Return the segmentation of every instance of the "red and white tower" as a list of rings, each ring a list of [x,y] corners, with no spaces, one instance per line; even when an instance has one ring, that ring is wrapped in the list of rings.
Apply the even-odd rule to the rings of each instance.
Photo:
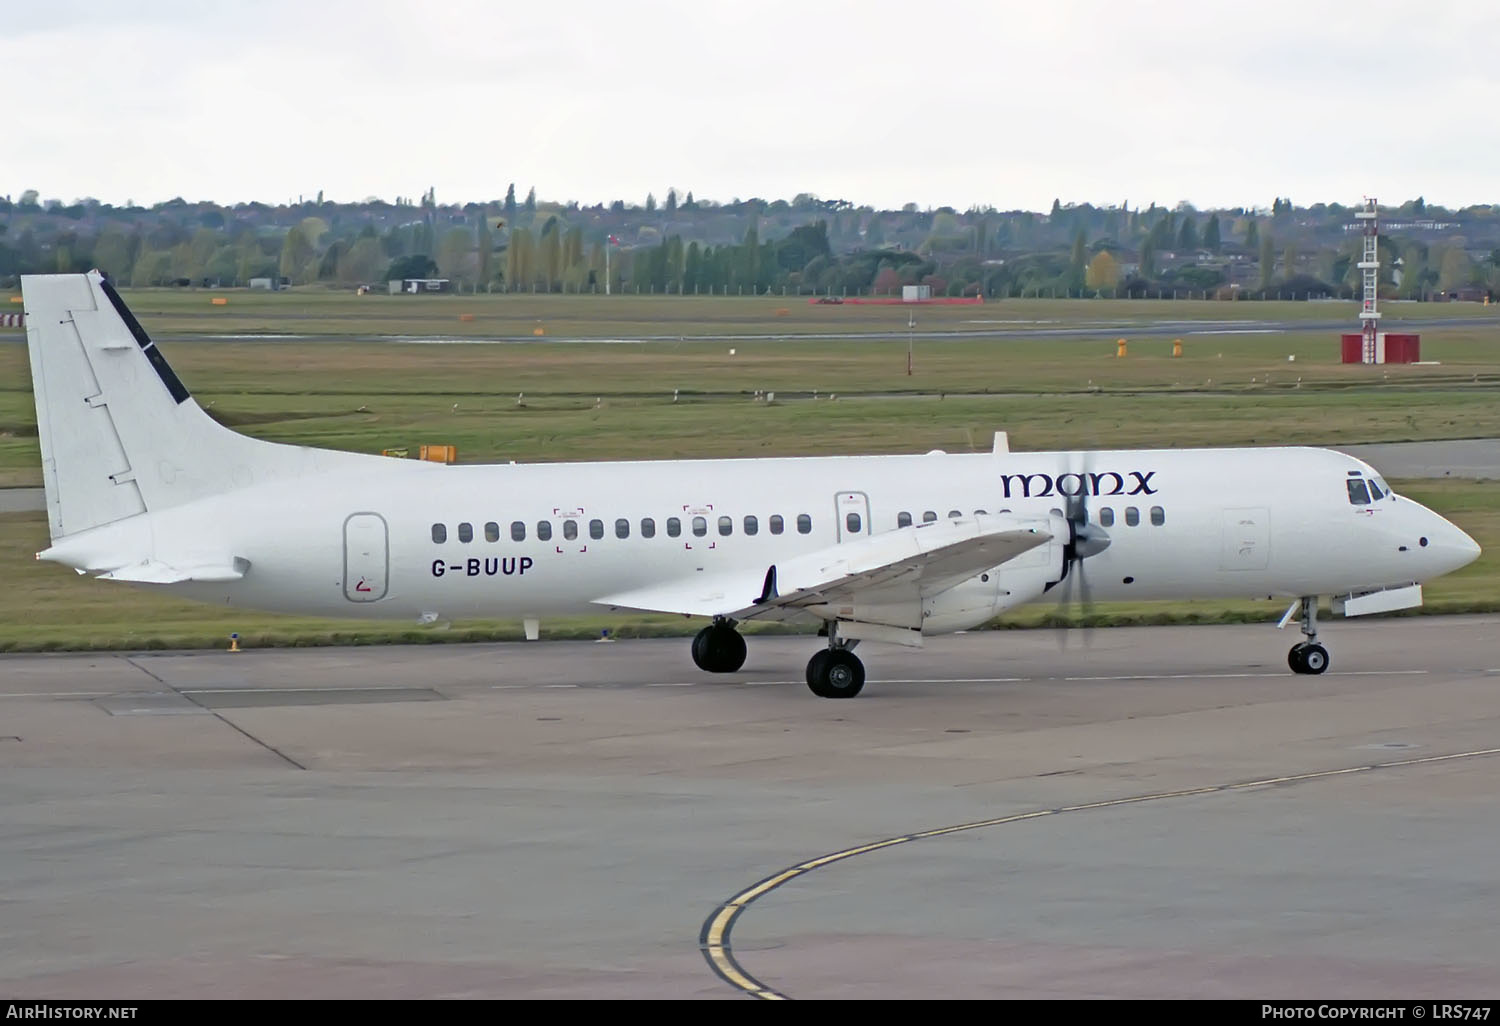
[[[1377,308],[1379,264],[1378,253],[1377,204],[1375,199],[1366,197],[1364,209],[1356,212],[1356,218],[1363,222],[1363,255],[1357,266],[1361,272],[1363,288],[1362,303],[1360,312],[1362,341],[1362,362],[1373,365],[1378,359],[1378,329],[1380,314]]]

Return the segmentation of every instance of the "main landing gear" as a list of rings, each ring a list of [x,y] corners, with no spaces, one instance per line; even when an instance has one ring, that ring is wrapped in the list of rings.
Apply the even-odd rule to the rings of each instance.
[[[1329,653],[1317,640],[1317,596],[1301,598],[1301,629],[1307,640],[1294,646],[1288,654],[1288,663],[1293,672],[1299,674],[1323,674],[1329,665]]]
[[[865,681],[865,671],[862,663],[852,652],[858,640],[847,641],[837,637],[837,623],[830,623],[826,629],[828,640],[828,648],[815,654],[807,665],[807,684],[815,695],[825,698],[851,698],[860,693]]]
[[[693,661],[702,670],[715,673],[728,673],[738,671],[746,660],[747,648],[744,639],[734,628],[733,621],[716,618],[712,624],[699,632],[693,640],[691,649]]]

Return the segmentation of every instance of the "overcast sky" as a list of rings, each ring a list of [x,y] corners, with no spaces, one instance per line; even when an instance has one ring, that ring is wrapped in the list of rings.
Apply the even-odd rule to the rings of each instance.
[[[1259,0],[1243,5],[1184,0],[1013,0],[900,2],[579,0],[563,3],[472,2],[127,0],[119,3],[0,0],[0,85],[7,100],[0,144],[0,193],[148,204],[168,199],[283,202],[323,191],[327,199],[418,197],[431,185],[441,203],[488,200],[535,186],[539,199],[589,203],[693,191],[699,199],[787,198],[803,192],[863,204],[1048,209],[1052,202],[1268,206],[1278,194],[1301,204],[1415,198],[1451,206],[1500,201],[1500,6],[1466,0]]]

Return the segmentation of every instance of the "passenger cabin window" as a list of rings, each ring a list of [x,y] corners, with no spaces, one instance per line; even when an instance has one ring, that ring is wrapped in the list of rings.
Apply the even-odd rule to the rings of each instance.
[[[695,516],[692,521],[692,531],[694,536],[701,537],[706,536],[707,530],[706,519],[701,516]]]
[[[1347,481],[1347,489],[1350,504],[1363,505],[1370,503],[1370,497],[1363,479],[1352,478]]]
[[[1128,526],[1138,526],[1140,521],[1139,512],[1138,508],[1131,506],[1125,508],[1125,521]]]
[[[862,519],[859,513],[855,512],[849,512],[846,516],[846,528],[849,533],[854,534],[860,533],[862,525]]]
[[[898,513],[897,522],[898,528],[910,526],[912,522],[912,517],[909,512],[903,511]]]
[[[458,536],[460,541],[467,544],[473,540],[473,533],[472,524],[463,522],[458,525]]]
[[[800,534],[809,534],[812,528],[812,524],[810,515],[804,513],[797,516],[797,529]]]
[[[1153,526],[1162,526],[1164,523],[1164,511],[1163,507],[1157,506],[1153,506],[1150,510],[1150,521]]]
[[[620,518],[615,521],[615,531],[617,538],[622,539],[628,538],[630,534],[630,524],[628,519]]]
[[[784,527],[783,518],[779,515],[772,515],[769,519],[769,529],[771,534],[776,535],[783,533]]]
[[[441,523],[433,523],[431,531],[432,542],[440,544],[446,542],[447,536],[446,526]]]
[[[524,541],[526,537],[526,527],[524,522],[516,521],[511,524],[510,529],[512,540],[519,542]]]
[[[924,523],[929,523],[937,521],[937,515],[935,511],[924,511],[922,518]]]
[[[961,511],[955,509],[949,511],[948,514],[949,518],[954,519],[958,519],[962,517]]]
[[[755,536],[758,532],[758,519],[753,515],[745,515],[743,523],[744,533],[748,536]]]
[[[975,516],[982,516],[986,515],[986,511],[983,509],[975,509]]]
[[[729,536],[732,531],[732,518],[728,516],[720,516],[718,519],[718,531],[721,536]]]
[[[643,518],[640,527],[641,536],[645,538],[653,538],[655,534],[655,523],[653,518]]]
[[[1112,526],[1115,522],[1115,515],[1113,509],[1109,507],[1102,507],[1099,511],[1098,516],[1100,525],[1106,527]]]
[[[498,542],[500,535],[500,531],[498,523],[494,522],[487,522],[484,526],[485,541],[493,543]]]
[[[543,520],[538,522],[536,526],[536,534],[538,539],[542,541],[547,541],[551,539],[552,535],[552,526],[550,521]]]
[[[578,528],[577,521],[572,519],[564,520],[563,527],[563,535],[566,540],[575,540],[578,535]]]
[[[681,524],[679,518],[671,517],[666,522],[666,527],[668,536],[673,537],[678,537],[681,533]]]
[[[604,526],[602,520],[596,519],[592,519],[589,524],[589,531],[591,539],[602,539],[604,535]]]

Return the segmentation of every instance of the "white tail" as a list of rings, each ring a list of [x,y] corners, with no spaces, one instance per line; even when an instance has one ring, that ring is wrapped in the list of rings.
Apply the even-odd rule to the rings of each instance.
[[[242,436],[216,423],[199,407],[114,289],[96,270],[85,274],[22,276],[22,289],[50,529],[52,541],[146,512],[153,512],[266,481],[325,471],[381,457],[277,444]]]

